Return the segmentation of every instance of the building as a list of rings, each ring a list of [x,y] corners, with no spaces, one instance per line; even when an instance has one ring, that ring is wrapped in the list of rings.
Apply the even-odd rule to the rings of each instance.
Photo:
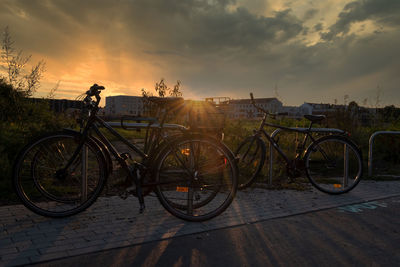
[[[236,100],[230,100],[229,102],[228,117],[233,119],[244,118],[254,118],[261,117],[263,114],[256,109],[253,105],[250,99],[240,99]],[[281,112],[283,106],[281,101],[276,98],[256,98],[254,103],[260,107],[267,110],[272,113]]]
[[[306,114],[310,114],[312,113],[307,113],[308,111],[301,108],[302,107],[292,106],[283,106],[281,112],[287,113],[287,116],[285,117],[296,119],[301,119]]]
[[[145,114],[145,107],[143,97],[137,96],[117,95],[119,96],[110,96],[106,97],[106,104],[104,110],[105,116],[115,116],[126,115],[139,116]]]
[[[333,112],[340,109],[344,110],[347,109],[347,106],[343,105],[328,104],[320,103],[310,103],[306,102],[299,107],[302,109],[303,114],[310,114],[308,115],[315,114],[325,114]]]

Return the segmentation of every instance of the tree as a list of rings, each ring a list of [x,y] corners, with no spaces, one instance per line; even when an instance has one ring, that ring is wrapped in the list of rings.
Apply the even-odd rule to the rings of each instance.
[[[161,77],[160,82],[155,83],[155,90],[158,94],[159,97],[166,97],[168,92],[170,96],[175,97],[180,97],[182,96],[181,87],[181,82],[179,79],[176,83],[173,88],[174,89],[169,88],[165,82],[165,79]],[[142,96],[145,97],[153,96],[152,93],[143,88],[142,89]]]
[[[395,107],[394,105],[387,105],[389,106],[385,106],[383,109],[379,110],[383,117],[383,120],[386,122],[390,122],[397,121],[400,116],[400,109]]]
[[[158,92],[159,96],[161,97],[165,97],[166,94],[169,89],[165,83],[163,77],[158,84],[157,82],[155,85],[155,91]]]
[[[161,78],[160,81],[155,84],[155,90],[158,94],[159,97],[166,97],[168,93],[170,95],[168,96],[176,97],[180,97],[182,96],[181,87],[181,82],[178,80],[176,84],[174,85],[173,89],[169,88],[165,82],[165,78]],[[147,98],[154,95],[152,93],[143,88],[141,91],[142,91],[142,95],[144,98],[144,108],[149,115],[155,115],[155,111],[153,103],[149,101],[148,100]]]
[[[14,42],[11,37],[8,25],[4,30],[2,35],[1,58],[1,62],[6,66],[6,70],[7,76],[2,78],[9,84],[18,91],[22,92],[26,96],[32,96],[35,92],[40,86],[40,80],[45,69],[45,62],[42,60],[35,65],[31,68],[30,72],[28,72],[24,69],[31,59],[31,55],[27,56],[23,56],[22,50],[16,51],[14,48]]]
[[[170,96],[177,97],[181,97],[182,95],[182,93],[180,89],[181,83],[182,82],[178,80],[176,84],[175,84],[173,89],[171,90],[170,91]]]
[[[355,101],[351,101],[348,106],[348,111],[355,115],[357,114],[359,110],[359,106]]]

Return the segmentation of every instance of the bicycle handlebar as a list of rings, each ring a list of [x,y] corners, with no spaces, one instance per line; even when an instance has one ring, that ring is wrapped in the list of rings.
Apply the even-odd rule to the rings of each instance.
[[[256,105],[254,97],[252,92],[250,92],[250,96],[252,105],[258,110],[264,113],[265,114],[272,116],[287,115],[288,115],[288,112],[271,113],[269,111],[262,108]]]
[[[84,102],[86,102],[88,104],[93,107],[97,107],[99,104],[101,99],[100,94],[102,89],[103,90],[106,88],[103,86],[101,86],[97,84],[93,84],[90,88],[86,93],[87,96],[85,97]],[[90,98],[93,96],[95,96],[96,100],[95,102]]]
[[[96,84],[93,84],[90,88],[86,93],[88,96],[95,96],[101,93],[100,92],[100,91],[105,89],[105,87],[104,86],[100,86]]]
[[[266,110],[256,105],[252,91],[250,94],[251,100],[252,105],[258,110],[266,114],[270,114],[269,111]]]
[[[254,97],[252,92],[250,92],[251,102],[254,106],[255,104]]]

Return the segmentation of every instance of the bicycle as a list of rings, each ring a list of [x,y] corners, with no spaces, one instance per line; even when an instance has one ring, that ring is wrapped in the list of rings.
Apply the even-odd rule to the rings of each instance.
[[[141,213],[145,208],[144,197],[153,190],[163,207],[174,216],[189,221],[202,221],[210,219],[222,213],[231,203],[236,193],[238,172],[233,153],[220,141],[210,136],[194,132],[182,125],[165,123],[168,114],[183,106],[183,98],[160,98],[152,97],[148,100],[157,105],[163,114],[160,119],[156,118],[134,118],[148,123],[136,123],[137,128],[146,128],[145,145],[144,149],[124,138],[106,122],[96,115],[99,109],[100,93],[105,87],[94,84],[84,95],[80,132],[68,129],[42,136],[25,146],[19,154],[14,165],[13,182],[16,193],[27,208],[40,215],[51,217],[61,217],[70,216],[82,211],[92,205],[101,193],[107,180],[113,169],[112,156],[126,173],[123,185],[125,189],[121,197],[125,199],[130,192],[138,198]],[[133,160],[131,153],[120,153],[100,130],[100,126],[126,145],[130,152],[139,157],[140,161]],[[126,123],[121,118],[121,126],[126,127]]]
[[[250,186],[255,180],[260,173],[264,164],[266,156],[266,145],[261,137],[262,134],[283,159],[286,165],[287,175],[291,181],[305,173],[312,185],[321,191],[330,194],[341,194],[352,190],[359,182],[362,176],[363,169],[361,152],[354,142],[349,139],[347,134],[344,130],[341,134],[328,135],[315,139],[312,134],[314,131],[312,127],[314,123],[322,121],[325,117],[324,115],[304,115],[305,118],[311,122],[308,128],[297,128],[287,127],[266,122],[268,117],[275,117],[278,115],[287,115],[287,113],[280,113],[272,114],[267,111],[256,104],[252,93],[250,93],[252,105],[264,115],[258,129],[254,129],[254,135],[247,138],[241,143],[235,152],[235,154],[239,169],[239,183],[238,188],[243,189]],[[305,135],[303,141],[297,148],[295,158],[291,160],[282,150],[275,139],[264,130],[264,126],[268,126],[288,131],[300,133]],[[311,141],[306,149],[309,140]]]

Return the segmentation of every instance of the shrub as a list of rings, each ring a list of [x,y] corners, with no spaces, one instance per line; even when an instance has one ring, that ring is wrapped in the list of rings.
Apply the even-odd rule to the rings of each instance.
[[[50,111],[49,107],[46,101],[33,103],[22,91],[16,90],[12,85],[8,84],[2,79],[0,79],[0,107],[1,105],[0,116],[1,120],[0,125],[0,167],[1,171],[0,178],[0,201],[2,202],[15,200],[11,186],[12,165],[17,155],[24,145],[34,138],[45,133],[60,129],[71,124],[71,121],[62,115],[58,115]]]

